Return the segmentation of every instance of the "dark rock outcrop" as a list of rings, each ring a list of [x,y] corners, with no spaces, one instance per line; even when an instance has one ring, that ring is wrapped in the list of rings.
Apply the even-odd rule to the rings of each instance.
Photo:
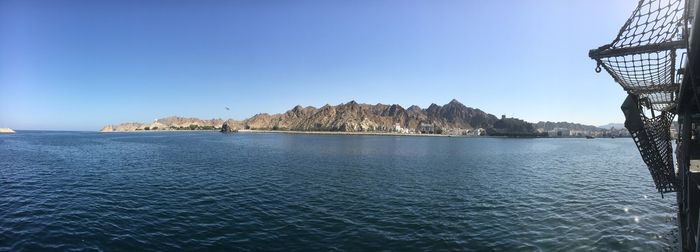
[[[227,120],[222,124],[221,129],[220,131],[224,133],[233,133],[238,132],[239,128],[238,127],[238,123],[232,120]]]
[[[487,129],[487,134],[494,136],[512,136],[516,137],[520,136],[525,137],[531,137],[543,135],[536,131],[532,124],[522,120],[514,118],[507,118],[503,117],[503,118],[495,122],[492,127]]]

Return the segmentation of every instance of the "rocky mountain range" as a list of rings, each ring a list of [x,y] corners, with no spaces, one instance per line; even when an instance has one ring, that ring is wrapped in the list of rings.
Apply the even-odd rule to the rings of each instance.
[[[428,124],[434,128],[445,129],[452,128],[469,129],[490,127],[498,119],[494,116],[477,109],[467,107],[456,100],[452,100],[451,102],[442,106],[431,104],[426,110],[416,106],[412,106],[406,109],[396,104],[391,105],[379,104],[374,105],[357,103],[353,101],[335,106],[328,105],[318,108],[297,106],[282,114],[258,114],[241,122],[241,126],[247,129],[261,129],[268,130],[273,129],[303,131],[341,131],[354,132],[377,131],[393,131],[400,129],[418,130],[422,124]]]
[[[474,132],[478,134],[505,135],[520,135],[537,134],[536,130],[542,123],[544,127],[552,127],[550,122],[533,124],[514,118],[497,117],[478,109],[467,107],[455,99],[444,105],[432,104],[426,108],[421,108],[416,105],[405,108],[397,104],[390,105],[384,104],[364,104],[353,101],[333,106],[328,104],[319,108],[309,106],[305,107],[298,105],[284,113],[276,114],[261,113],[240,121],[230,119],[225,121],[221,119],[202,120],[197,118],[169,117],[156,120],[152,123],[126,123],[115,125],[108,125],[102,128],[102,132],[119,131],[160,130],[206,130],[220,129],[225,124],[227,130],[234,131],[239,129],[266,130],[317,131],[364,132],[436,133],[465,134]],[[570,124],[576,126],[581,124]],[[558,125],[563,123],[554,123]]]

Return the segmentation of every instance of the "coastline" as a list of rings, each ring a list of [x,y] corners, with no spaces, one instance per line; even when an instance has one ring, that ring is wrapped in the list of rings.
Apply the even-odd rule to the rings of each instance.
[[[219,128],[214,130],[140,130],[120,131],[103,131],[99,130],[96,132],[103,133],[146,133],[171,132],[220,132]]]
[[[332,131],[301,131],[279,130],[255,130],[246,129],[242,130],[238,130],[238,133],[271,133],[294,134],[298,134],[321,135],[362,135],[385,136],[408,136],[431,137],[484,137],[482,136],[473,136],[451,135],[427,134],[407,134],[403,133],[383,132],[354,132]]]
[[[498,136],[488,135],[484,136],[464,135],[453,135],[431,134],[417,134],[388,132],[354,132],[332,131],[302,131],[280,130],[260,130],[242,129],[235,132],[228,132],[234,134],[238,133],[261,134],[287,134],[310,135],[337,135],[360,136],[366,135],[369,136],[390,136],[413,137],[442,137],[465,138],[505,138],[528,139],[538,138],[553,139],[582,139],[586,137],[546,137],[536,136],[530,137],[520,136],[522,137],[514,136]],[[139,130],[137,131],[96,131],[100,133],[151,133],[174,132],[220,132],[220,130]],[[604,139],[609,137],[600,137]],[[621,139],[626,137],[617,137]]]
[[[483,136],[473,136],[451,135],[425,134],[410,134],[386,132],[352,132],[330,131],[302,131],[280,130],[257,130],[243,129],[233,133],[242,133],[263,134],[267,133],[290,134],[299,134],[322,135],[369,135],[392,136],[411,136],[434,137],[485,137]],[[220,130],[215,130],[145,130],[123,131],[96,131],[100,133],[151,133],[174,132],[220,132]]]

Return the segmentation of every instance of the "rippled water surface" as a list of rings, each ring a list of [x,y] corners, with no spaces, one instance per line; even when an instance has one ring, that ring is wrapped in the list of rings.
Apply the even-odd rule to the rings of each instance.
[[[652,181],[631,139],[524,139],[250,134],[227,135],[213,132],[127,133],[26,132],[0,136],[0,251],[33,250],[105,250],[110,251],[237,250],[396,250],[514,250],[521,251],[624,250],[655,251],[676,249],[675,195],[667,194],[665,199],[655,192]]]

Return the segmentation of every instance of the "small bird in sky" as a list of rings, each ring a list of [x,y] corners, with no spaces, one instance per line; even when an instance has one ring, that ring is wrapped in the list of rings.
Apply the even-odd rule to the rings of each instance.
[[[229,107],[225,107],[225,109],[230,111]]]

